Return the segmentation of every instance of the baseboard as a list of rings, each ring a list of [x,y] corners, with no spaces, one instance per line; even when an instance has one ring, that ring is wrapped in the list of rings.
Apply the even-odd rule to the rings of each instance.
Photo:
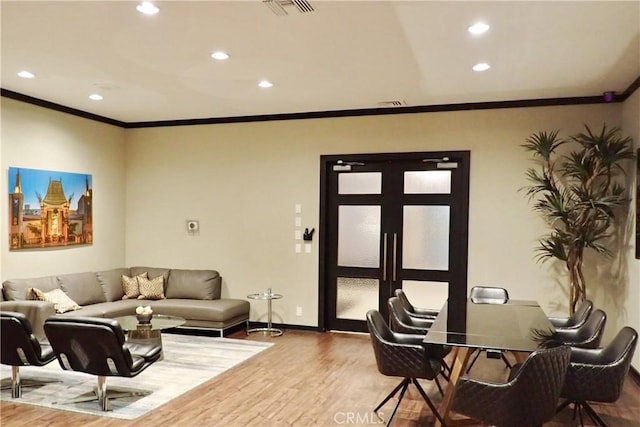
[[[636,383],[636,384],[640,386],[640,372],[637,370],[632,366],[631,366],[629,371],[630,375]]]
[[[187,335],[214,336],[220,336],[220,331],[215,329],[201,328],[192,328],[188,327],[184,327],[174,328],[163,330],[163,333],[171,333]],[[272,327],[284,330],[297,330],[319,332],[324,332],[319,328],[314,326],[296,325],[273,323]],[[229,334],[240,330],[244,330],[246,323],[242,321],[241,323],[228,328],[224,330],[224,336],[228,336]],[[268,326],[266,322],[253,322],[249,321],[249,328],[264,327]]]
[[[296,325],[273,323],[272,327],[285,330],[301,330],[306,331],[323,332],[320,328],[316,326]],[[267,327],[267,322],[261,322],[249,321],[250,328],[261,327]]]

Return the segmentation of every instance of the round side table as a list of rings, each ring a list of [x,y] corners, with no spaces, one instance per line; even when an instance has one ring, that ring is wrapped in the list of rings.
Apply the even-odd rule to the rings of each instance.
[[[279,336],[283,334],[283,331],[280,329],[272,327],[272,301],[275,299],[279,299],[283,297],[281,294],[272,293],[271,288],[269,288],[267,292],[257,293],[247,295],[247,298],[257,300],[266,300],[268,312],[267,313],[267,327],[256,328],[248,329],[247,334],[255,332],[263,332],[264,334],[268,334],[273,337]]]

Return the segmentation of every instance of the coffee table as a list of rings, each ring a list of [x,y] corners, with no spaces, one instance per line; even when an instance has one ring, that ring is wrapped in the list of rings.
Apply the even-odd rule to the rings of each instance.
[[[157,314],[153,314],[152,318],[150,323],[143,324],[139,323],[135,315],[122,316],[113,318],[121,325],[123,330],[127,332],[127,342],[133,343],[159,345],[162,348],[161,330],[168,329],[182,325],[187,321],[182,317]]]

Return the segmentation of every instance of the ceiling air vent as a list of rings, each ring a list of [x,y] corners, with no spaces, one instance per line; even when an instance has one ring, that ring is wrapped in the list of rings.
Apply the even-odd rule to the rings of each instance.
[[[399,107],[406,106],[406,102],[405,101],[397,100],[392,100],[388,101],[383,101],[376,104],[380,107]]]
[[[261,0],[275,15],[282,16],[288,15],[286,8],[293,6],[300,12],[303,13],[313,12],[315,10],[307,0]]]

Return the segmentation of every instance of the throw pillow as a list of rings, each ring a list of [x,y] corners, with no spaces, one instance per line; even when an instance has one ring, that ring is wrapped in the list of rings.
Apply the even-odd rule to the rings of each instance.
[[[141,276],[143,278],[147,278],[147,271],[137,276],[131,277],[122,274],[122,286],[124,294],[122,299],[133,299],[137,298],[140,294],[138,280]]]
[[[161,299],[165,299],[164,290],[164,279],[162,275],[160,275],[152,279],[147,278],[138,276],[139,290],[140,294],[137,299],[150,299],[154,300]]]
[[[56,289],[46,292],[44,292],[36,288],[29,288],[28,293],[29,297],[32,299],[54,303],[54,308],[57,313],[64,313],[68,311],[77,310],[81,308],[78,304],[69,297],[60,289]]]

